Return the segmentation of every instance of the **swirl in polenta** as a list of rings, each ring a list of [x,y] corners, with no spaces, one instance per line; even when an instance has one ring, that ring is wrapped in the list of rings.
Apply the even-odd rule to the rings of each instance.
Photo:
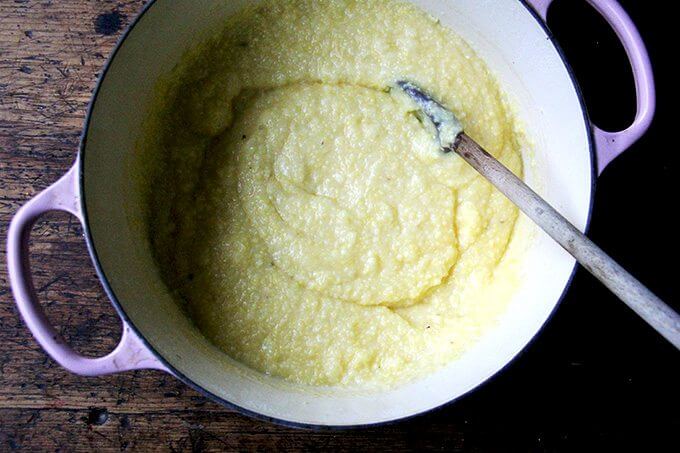
[[[158,103],[153,107],[140,154],[148,185],[148,230],[150,242],[164,280],[203,334],[231,357],[265,373],[309,385],[393,386],[434,371],[455,359],[492,327],[515,291],[521,252],[515,245],[525,234],[517,228],[518,210],[460,158],[442,154],[430,130],[422,124],[413,106],[390,90],[397,80],[411,80],[428,91],[461,118],[465,131],[519,176],[523,174],[521,135],[512,112],[487,66],[457,34],[409,3],[387,0],[269,0],[251,5],[225,23],[221,33],[191,51],[158,88]]]

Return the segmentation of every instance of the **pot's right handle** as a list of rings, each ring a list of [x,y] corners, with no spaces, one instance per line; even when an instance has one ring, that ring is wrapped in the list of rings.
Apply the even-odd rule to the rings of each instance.
[[[637,98],[637,111],[634,121],[627,129],[616,132],[605,131],[593,125],[597,156],[598,171],[600,175],[604,169],[610,162],[627,149],[643,135],[650,127],[655,111],[656,102],[654,77],[647,49],[636,27],[629,16],[616,0],[587,0],[605,19],[615,31],[625,50],[630,61],[635,82]],[[545,21],[549,7],[554,0],[526,0]]]
[[[83,356],[70,347],[64,339],[49,322],[38,300],[31,275],[28,253],[29,239],[31,228],[40,216],[51,211],[65,211],[83,221],[80,203],[78,180],[78,160],[72,168],[55,183],[40,193],[19,209],[10,224],[8,232],[7,252],[8,268],[11,286],[17,307],[31,333],[46,352],[58,363],[70,372],[87,376],[97,376],[131,370],[148,369],[168,370],[155,356],[124,320],[121,341],[113,351],[102,357],[94,358]]]

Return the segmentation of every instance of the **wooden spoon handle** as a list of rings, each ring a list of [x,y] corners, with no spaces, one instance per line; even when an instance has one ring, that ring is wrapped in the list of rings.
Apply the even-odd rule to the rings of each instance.
[[[453,148],[457,153],[481,174],[565,249],[583,266],[656,330],[677,348],[680,349],[680,316],[591,241],[542,198],[473,140],[463,133],[458,137]]]

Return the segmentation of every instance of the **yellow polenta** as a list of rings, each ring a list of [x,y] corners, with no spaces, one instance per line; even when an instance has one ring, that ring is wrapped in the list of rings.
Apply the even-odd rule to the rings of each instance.
[[[516,123],[487,67],[456,34],[410,4],[387,0],[285,0],[256,3],[226,23],[221,34],[188,54],[160,89],[143,152],[154,182],[149,198],[149,236],[164,278],[203,334],[230,356],[258,370],[296,382],[319,385],[393,385],[434,370],[456,358],[489,327],[511,297],[517,264],[505,253],[516,235],[517,209],[456,155],[442,155],[430,131],[419,121],[414,106],[395,94],[394,82],[405,79],[417,83],[456,112],[468,133],[519,175],[523,169]]]

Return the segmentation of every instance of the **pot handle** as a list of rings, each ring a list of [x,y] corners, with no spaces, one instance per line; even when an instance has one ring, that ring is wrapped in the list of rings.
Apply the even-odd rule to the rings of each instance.
[[[10,224],[8,232],[7,254],[10,283],[18,310],[32,334],[45,351],[59,364],[72,373],[88,376],[94,376],[139,369],[157,369],[167,371],[166,367],[154,356],[124,320],[121,341],[112,352],[105,356],[98,358],[85,357],[72,349],[49,322],[38,300],[31,275],[28,250],[31,229],[40,216],[50,211],[64,211],[73,215],[83,223],[83,217],[80,206],[78,175],[79,159],[72,168],[55,183],[40,193],[19,209]]]
[[[636,87],[637,103],[637,110],[635,118],[632,124],[624,130],[616,132],[605,131],[594,125],[592,126],[595,139],[598,169],[600,175],[608,164],[638,140],[650,127],[655,111],[656,101],[654,76],[647,49],[636,27],[629,16],[616,0],[587,0],[605,19],[615,31],[625,50],[631,65]],[[545,22],[548,10],[554,0],[526,0]]]

